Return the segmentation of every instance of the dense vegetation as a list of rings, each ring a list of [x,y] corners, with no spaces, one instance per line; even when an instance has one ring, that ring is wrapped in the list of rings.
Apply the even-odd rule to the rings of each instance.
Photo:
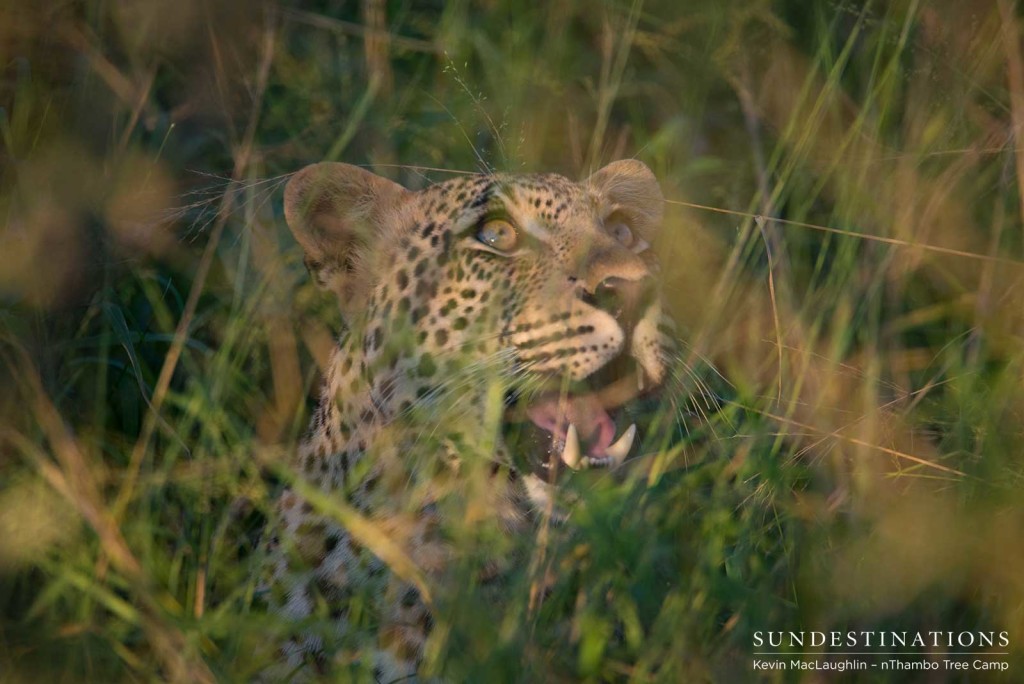
[[[444,592],[427,667],[456,681],[733,681],[749,679],[756,630],[1007,631],[1011,681],[1024,671],[1024,164],[1016,153],[1024,121],[1020,20],[1012,2],[673,0],[534,3],[523,0],[250,2],[246,0],[12,1],[0,4],[0,664],[3,681],[242,681],[270,656],[280,624],[253,605],[255,542],[306,419],[319,368],[341,322],[333,302],[311,285],[281,217],[280,188],[288,173],[321,158],[365,164],[413,188],[462,170],[552,170],[577,178],[613,159],[636,156],[656,170],[669,202],[661,249],[668,303],[684,332],[689,367],[672,386],[683,413],[652,401],[646,419],[674,425],[626,479],[583,478],[575,485],[587,504],[572,523],[527,540],[510,540],[485,527],[452,530],[466,550],[459,595]],[[522,561],[500,590],[471,581],[482,559],[493,553]],[[530,601],[543,574],[554,580],[544,601]],[[788,671],[769,676],[784,682],[816,675]]]

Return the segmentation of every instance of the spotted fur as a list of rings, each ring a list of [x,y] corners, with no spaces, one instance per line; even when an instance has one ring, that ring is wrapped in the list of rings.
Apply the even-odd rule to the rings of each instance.
[[[414,192],[364,170],[344,164],[323,163],[304,168],[287,184],[285,215],[317,283],[337,294],[347,325],[329,364],[319,403],[295,460],[295,484],[281,495],[270,544],[266,591],[275,610],[296,622],[296,633],[282,648],[281,668],[309,673],[324,672],[343,659],[368,658],[381,682],[414,674],[432,627],[428,590],[452,553],[437,533],[441,498],[463,485],[464,460],[477,453],[489,460],[489,512],[512,534],[528,532],[533,508],[549,486],[521,469],[500,438],[502,398],[511,391],[531,392],[548,380],[582,381],[623,354],[633,357],[655,383],[664,375],[659,299],[652,284],[657,268],[650,246],[661,219],[662,197],[653,173],[639,161],[621,161],[605,167],[580,184],[557,175],[476,175],[461,177]],[[349,644],[349,599],[357,587],[373,596],[380,627],[372,650]],[[513,227],[514,250],[497,249],[481,239],[481,228],[496,219]],[[627,322],[620,299],[612,306],[598,296],[611,285],[638,292]],[[302,620],[325,610],[334,628],[328,633],[304,633]]]

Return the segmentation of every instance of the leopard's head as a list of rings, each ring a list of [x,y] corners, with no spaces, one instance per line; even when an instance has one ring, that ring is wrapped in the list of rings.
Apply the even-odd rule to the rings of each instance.
[[[613,162],[578,184],[558,175],[469,175],[414,191],[359,168],[339,163],[313,164],[294,175],[286,189],[286,217],[319,284],[335,292],[358,345],[352,345],[375,407],[391,418],[448,390],[466,393],[478,380],[499,378],[505,402],[504,422],[535,472],[550,473],[554,464],[576,467],[620,464],[630,451],[637,429],[618,414],[622,406],[664,381],[668,340],[656,278],[659,269],[651,247],[662,217],[663,196],[651,170],[639,161]]]

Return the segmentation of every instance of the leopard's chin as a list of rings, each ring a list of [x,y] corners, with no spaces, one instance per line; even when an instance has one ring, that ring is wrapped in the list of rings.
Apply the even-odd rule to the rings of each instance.
[[[531,393],[528,400],[509,398],[505,419],[505,438],[511,449],[530,471],[545,481],[554,482],[561,471],[591,468],[614,468],[623,464],[639,443],[637,425],[630,417],[629,407],[640,397],[656,390],[657,385],[635,359],[622,355],[582,381],[564,382],[551,378],[540,391]]]

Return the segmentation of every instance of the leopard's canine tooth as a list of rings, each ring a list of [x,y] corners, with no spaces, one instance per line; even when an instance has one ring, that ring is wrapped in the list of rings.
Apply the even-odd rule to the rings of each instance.
[[[606,449],[605,452],[613,461],[616,465],[620,465],[625,459],[632,447],[637,431],[635,423],[632,423],[617,441]]]
[[[566,434],[564,447],[561,456],[562,460],[572,469],[578,469],[581,458],[580,444],[577,431],[574,425],[570,423]]]

